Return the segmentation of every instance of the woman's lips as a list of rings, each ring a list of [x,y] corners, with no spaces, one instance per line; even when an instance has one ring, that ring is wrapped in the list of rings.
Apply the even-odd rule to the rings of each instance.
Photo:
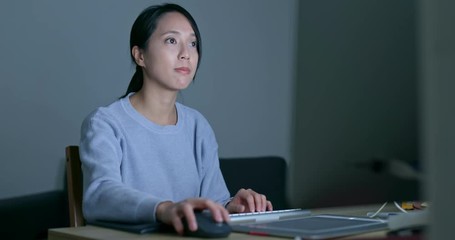
[[[191,72],[189,68],[185,67],[177,67],[179,68],[175,68],[175,71],[185,75],[187,75]]]

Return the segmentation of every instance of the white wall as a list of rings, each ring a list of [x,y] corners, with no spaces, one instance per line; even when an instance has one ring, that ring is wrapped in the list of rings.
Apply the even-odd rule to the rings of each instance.
[[[0,96],[0,147],[1,151],[0,184],[0,198],[8,197],[63,188],[64,172],[64,149],[67,145],[78,144],[80,125],[84,117],[98,106],[108,104],[124,93],[129,82],[133,69],[129,57],[129,30],[136,16],[146,6],[164,1],[125,1],[119,0],[75,1],[44,0],[40,1],[0,1],[0,88],[2,92]],[[293,0],[244,0],[225,1],[199,0],[195,1],[178,1],[192,13],[201,30],[203,42],[203,53],[201,66],[195,83],[180,95],[182,102],[199,110],[207,117],[215,131],[220,145],[220,157],[270,155],[279,155],[289,159],[291,138],[290,134],[292,90],[294,66],[294,33],[297,1]]]

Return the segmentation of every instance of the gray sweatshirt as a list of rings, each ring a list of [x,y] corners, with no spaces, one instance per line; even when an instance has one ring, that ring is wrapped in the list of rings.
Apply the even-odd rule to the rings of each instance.
[[[118,221],[136,223],[156,221],[155,214],[157,205],[163,201],[169,200],[175,202],[190,198],[200,197],[210,199],[223,205],[229,201],[230,196],[219,167],[218,148],[214,133],[207,120],[197,111],[178,103],[176,105],[178,120],[176,125],[161,126],[153,123],[134,109],[129,100],[130,95],[118,100],[108,106],[99,108],[93,112],[84,120],[81,130],[80,155],[82,164],[83,178],[83,214],[87,221],[101,220]]]

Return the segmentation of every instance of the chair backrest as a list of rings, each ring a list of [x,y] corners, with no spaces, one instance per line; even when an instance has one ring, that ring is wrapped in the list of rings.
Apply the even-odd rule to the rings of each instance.
[[[285,209],[289,208],[286,195],[286,184],[287,164],[284,158],[273,156],[265,156],[263,157],[253,157],[231,158],[220,158],[220,167],[227,186],[231,194],[234,195],[241,187],[246,189],[250,188],[259,193],[266,195],[268,199],[272,202],[274,209]]]
[[[85,226],[85,221],[83,217],[82,210],[82,174],[81,163],[79,153],[79,146],[66,146],[66,165],[67,179],[68,201],[69,206],[70,226],[73,227]]]

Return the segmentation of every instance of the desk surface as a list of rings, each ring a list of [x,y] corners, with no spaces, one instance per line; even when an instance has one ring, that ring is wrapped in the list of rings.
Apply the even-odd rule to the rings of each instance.
[[[195,238],[181,237],[175,234],[167,233],[137,234],[94,226],[83,226],[85,227],[71,228],[67,228],[49,229],[48,236],[48,240],[105,240],[103,239],[115,240],[126,239],[131,240],[142,239],[140,240],[149,239],[193,239]],[[334,214],[356,216],[366,216],[366,212],[373,212],[379,209],[380,205],[369,205],[367,206],[343,207],[332,208],[316,209],[311,210],[313,214]],[[254,236],[246,234],[232,232],[227,239],[284,239],[279,237],[272,237]],[[371,237],[384,237],[386,232],[382,231],[347,237],[342,239],[351,239]],[[394,204],[390,204],[382,211],[397,211],[392,205]]]

